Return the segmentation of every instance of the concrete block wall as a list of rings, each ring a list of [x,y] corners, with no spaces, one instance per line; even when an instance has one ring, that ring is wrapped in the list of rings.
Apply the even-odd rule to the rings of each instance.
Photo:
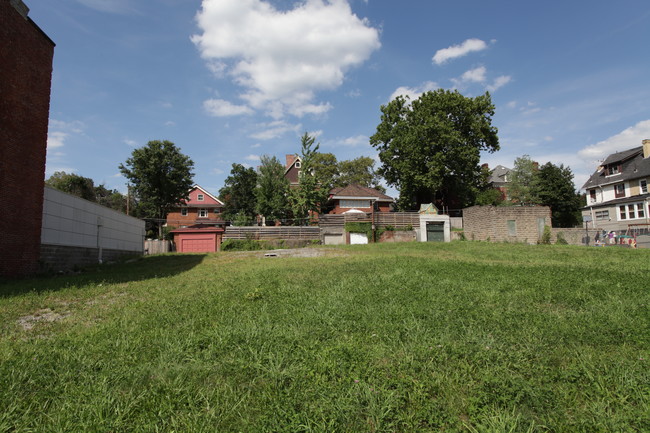
[[[49,187],[45,187],[43,210],[43,221],[41,235],[41,261],[45,268],[68,268],[74,266],[113,260],[121,254],[130,255],[136,254],[141,255],[144,251],[145,222],[116,211]]]
[[[490,240],[496,242],[523,242],[531,244],[537,243],[543,233],[543,227],[551,224],[551,212],[549,207],[543,206],[505,206],[501,207],[489,206],[474,206],[463,210],[463,221],[465,238],[469,240]],[[509,221],[514,221],[514,237],[510,232],[511,227]]]
[[[0,0],[0,201],[4,209],[0,223],[0,276],[15,276],[26,275],[37,271],[40,247],[41,222],[51,81],[54,44],[40,28],[27,16],[28,8],[19,0]]]

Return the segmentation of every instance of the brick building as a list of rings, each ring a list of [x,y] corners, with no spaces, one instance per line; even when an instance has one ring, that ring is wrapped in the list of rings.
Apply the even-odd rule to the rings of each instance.
[[[21,0],[0,0],[0,201],[6,209],[0,221],[0,276],[16,276],[29,274],[37,270],[40,251],[40,246],[50,94],[54,43],[28,16],[28,9]]]
[[[534,244],[540,240],[546,225],[551,226],[551,212],[549,207],[545,206],[473,206],[463,210],[463,217],[464,235],[469,240],[474,240],[500,242],[520,242]]]

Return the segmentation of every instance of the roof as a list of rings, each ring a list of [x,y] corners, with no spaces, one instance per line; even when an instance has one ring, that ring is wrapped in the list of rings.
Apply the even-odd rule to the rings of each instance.
[[[593,204],[589,204],[581,208],[584,210],[588,209],[606,207],[617,206],[623,204],[640,202],[650,198],[650,193],[644,194],[630,196],[616,199],[605,202],[597,203]]]
[[[222,228],[219,228],[211,226],[206,226],[199,224],[198,225],[188,226],[190,227],[181,228],[170,231],[170,233],[220,233],[226,231]]]
[[[188,196],[193,190],[197,189],[209,197],[217,202],[217,206],[221,205],[222,206],[225,204],[215,196],[199,185],[195,184],[188,190]],[[214,204],[196,203],[186,203],[185,200],[182,200],[181,206],[192,207],[198,207],[202,208],[209,207],[214,207]]]
[[[367,199],[373,199],[377,201],[387,201],[394,202],[393,198],[373,188],[366,187],[356,184],[351,184],[344,187],[333,188],[329,194],[331,199],[358,199],[362,198]]]
[[[588,189],[592,188],[650,176],[650,158],[643,158],[643,147],[639,146],[625,151],[615,153],[608,156],[582,187],[584,189]],[[617,174],[607,176],[604,168],[609,165],[621,163],[621,171]]]
[[[507,182],[505,177],[510,173],[511,169],[501,165],[497,165],[491,172],[487,182],[492,183],[503,183]]]

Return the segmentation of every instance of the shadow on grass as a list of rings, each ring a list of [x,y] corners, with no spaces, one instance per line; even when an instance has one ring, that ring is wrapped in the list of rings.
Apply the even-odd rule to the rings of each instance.
[[[148,256],[142,257],[123,263],[89,266],[74,274],[50,274],[27,278],[17,279],[0,279],[0,299],[32,292],[56,291],[67,287],[93,285],[100,283],[111,284],[145,280],[173,276],[190,270],[201,263],[207,254],[167,254],[169,255]]]

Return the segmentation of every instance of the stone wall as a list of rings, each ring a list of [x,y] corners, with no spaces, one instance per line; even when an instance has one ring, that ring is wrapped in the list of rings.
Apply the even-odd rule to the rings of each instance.
[[[549,207],[543,206],[505,206],[501,207],[491,206],[474,206],[463,210],[463,220],[465,239],[470,240],[475,240],[499,242],[520,242],[532,244],[536,244],[543,234],[544,225],[551,225],[551,212]]]
[[[40,251],[41,218],[42,213],[51,80],[54,44],[27,15],[28,9],[20,0],[1,0],[0,5],[0,200],[4,209],[0,223],[0,276],[16,276],[29,274],[37,271]]]

